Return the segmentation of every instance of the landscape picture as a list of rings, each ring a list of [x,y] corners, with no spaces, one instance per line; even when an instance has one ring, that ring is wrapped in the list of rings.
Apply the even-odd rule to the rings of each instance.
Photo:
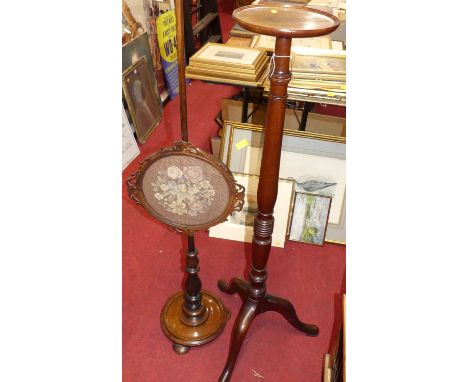
[[[293,216],[291,224],[289,240],[304,242],[320,245],[323,245],[325,237],[329,212],[331,204],[331,198],[327,196],[315,195],[297,192],[296,195]]]

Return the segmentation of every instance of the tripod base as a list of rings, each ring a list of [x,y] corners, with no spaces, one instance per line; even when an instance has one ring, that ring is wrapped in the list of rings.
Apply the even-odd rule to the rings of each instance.
[[[205,308],[202,320],[198,324],[187,324],[183,318],[182,308],[184,303],[184,292],[178,292],[169,298],[162,310],[160,320],[162,329],[165,334],[173,343],[173,350],[178,354],[186,354],[190,349],[190,347],[199,346],[214,340],[222,331],[227,321],[230,317],[230,312],[218,297],[210,292],[202,290],[202,304]]]
[[[241,298],[243,303],[233,327],[231,337],[229,352],[225,367],[221,376],[218,382],[229,382],[243,342],[251,324],[257,315],[270,311],[275,311],[279,313],[294,327],[309,336],[317,336],[319,332],[317,325],[307,324],[300,321],[293,306],[288,300],[267,294],[258,300],[249,297],[249,284],[244,280],[237,278],[233,278],[228,285],[224,280],[218,281],[218,286],[220,290],[228,294],[238,293]]]

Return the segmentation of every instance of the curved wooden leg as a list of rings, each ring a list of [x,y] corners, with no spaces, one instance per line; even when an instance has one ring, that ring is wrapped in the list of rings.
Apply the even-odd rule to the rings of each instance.
[[[219,382],[226,382],[230,381],[234,367],[236,363],[243,342],[252,322],[257,314],[257,303],[249,299],[247,302],[243,304],[232,330],[230,346],[227,360],[223,371],[218,381]]]
[[[237,293],[242,297],[246,296],[248,292],[249,285],[246,281],[239,278],[234,278],[230,280],[229,285],[226,281],[222,280],[219,280],[217,284],[219,289],[223,292],[231,295]]]
[[[315,325],[311,324],[307,324],[300,321],[298,317],[294,307],[288,300],[275,296],[270,295],[266,295],[262,305],[262,312],[271,311],[275,311],[281,314],[292,326],[310,336],[317,336],[319,332],[319,328]]]

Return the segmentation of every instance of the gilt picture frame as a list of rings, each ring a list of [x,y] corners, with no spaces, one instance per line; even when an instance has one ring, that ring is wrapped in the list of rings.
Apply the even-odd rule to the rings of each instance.
[[[292,54],[291,64],[293,73],[316,73],[321,74],[346,75],[346,51],[329,51],[309,49],[309,50],[302,53],[297,52]],[[332,52],[334,53],[327,53]]]
[[[252,69],[256,68],[261,63],[265,56],[265,52],[261,50],[251,48],[230,46],[229,45],[214,43],[207,43],[190,58],[190,62],[195,62],[203,64],[216,65],[227,65],[233,67]]]
[[[242,148],[238,149],[240,141],[247,140],[248,146],[259,147],[263,147],[263,136],[264,128],[262,125],[238,122],[230,120],[223,120],[222,141],[220,157],[232,171],[239,173],[244,172],[245,153],[243,153]],[[303,153],[311,153],[322,154],[329,157],[346,158],[346,137],[305,131],[284,129],[282,147],[282,151],[287,151]]]
[[[296,190],[300,192],[306,192],[321,193],[334,198],[329,221],[325,241],[340,244],[346,244],[346,222],[345,217],[346,199],[346,146],[342,140],[313,133],[285,129],[282,144],[282,159],[280,167],[280,177],[285,179],[290,177],[294,179]],[[226,165],[234,172],[258,175],[260,167],[263,142],[264,126],[230,121],[224,121],[220,156]],[[301,182],[306,186],[301,188]]]
[[[145,57],[150,80],[155,90],[156,95],[160,101],[160,96],[158,91],[157,82],[154,71],[153,62],[149,40],[148,32],[144,32],[134,38],[122,46],[122,72],[126,71],[130,67],[136,63],[141,57]],[[162,103],[160,104],[161,108],[162,108]]]

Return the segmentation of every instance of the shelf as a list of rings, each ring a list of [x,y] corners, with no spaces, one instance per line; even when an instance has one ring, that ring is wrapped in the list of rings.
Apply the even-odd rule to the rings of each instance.
[[[204,29],[214,20],[218,17],[218,12],[210,12],[199,21],[193,28],[193,33],[194,37],[196,35]]]

